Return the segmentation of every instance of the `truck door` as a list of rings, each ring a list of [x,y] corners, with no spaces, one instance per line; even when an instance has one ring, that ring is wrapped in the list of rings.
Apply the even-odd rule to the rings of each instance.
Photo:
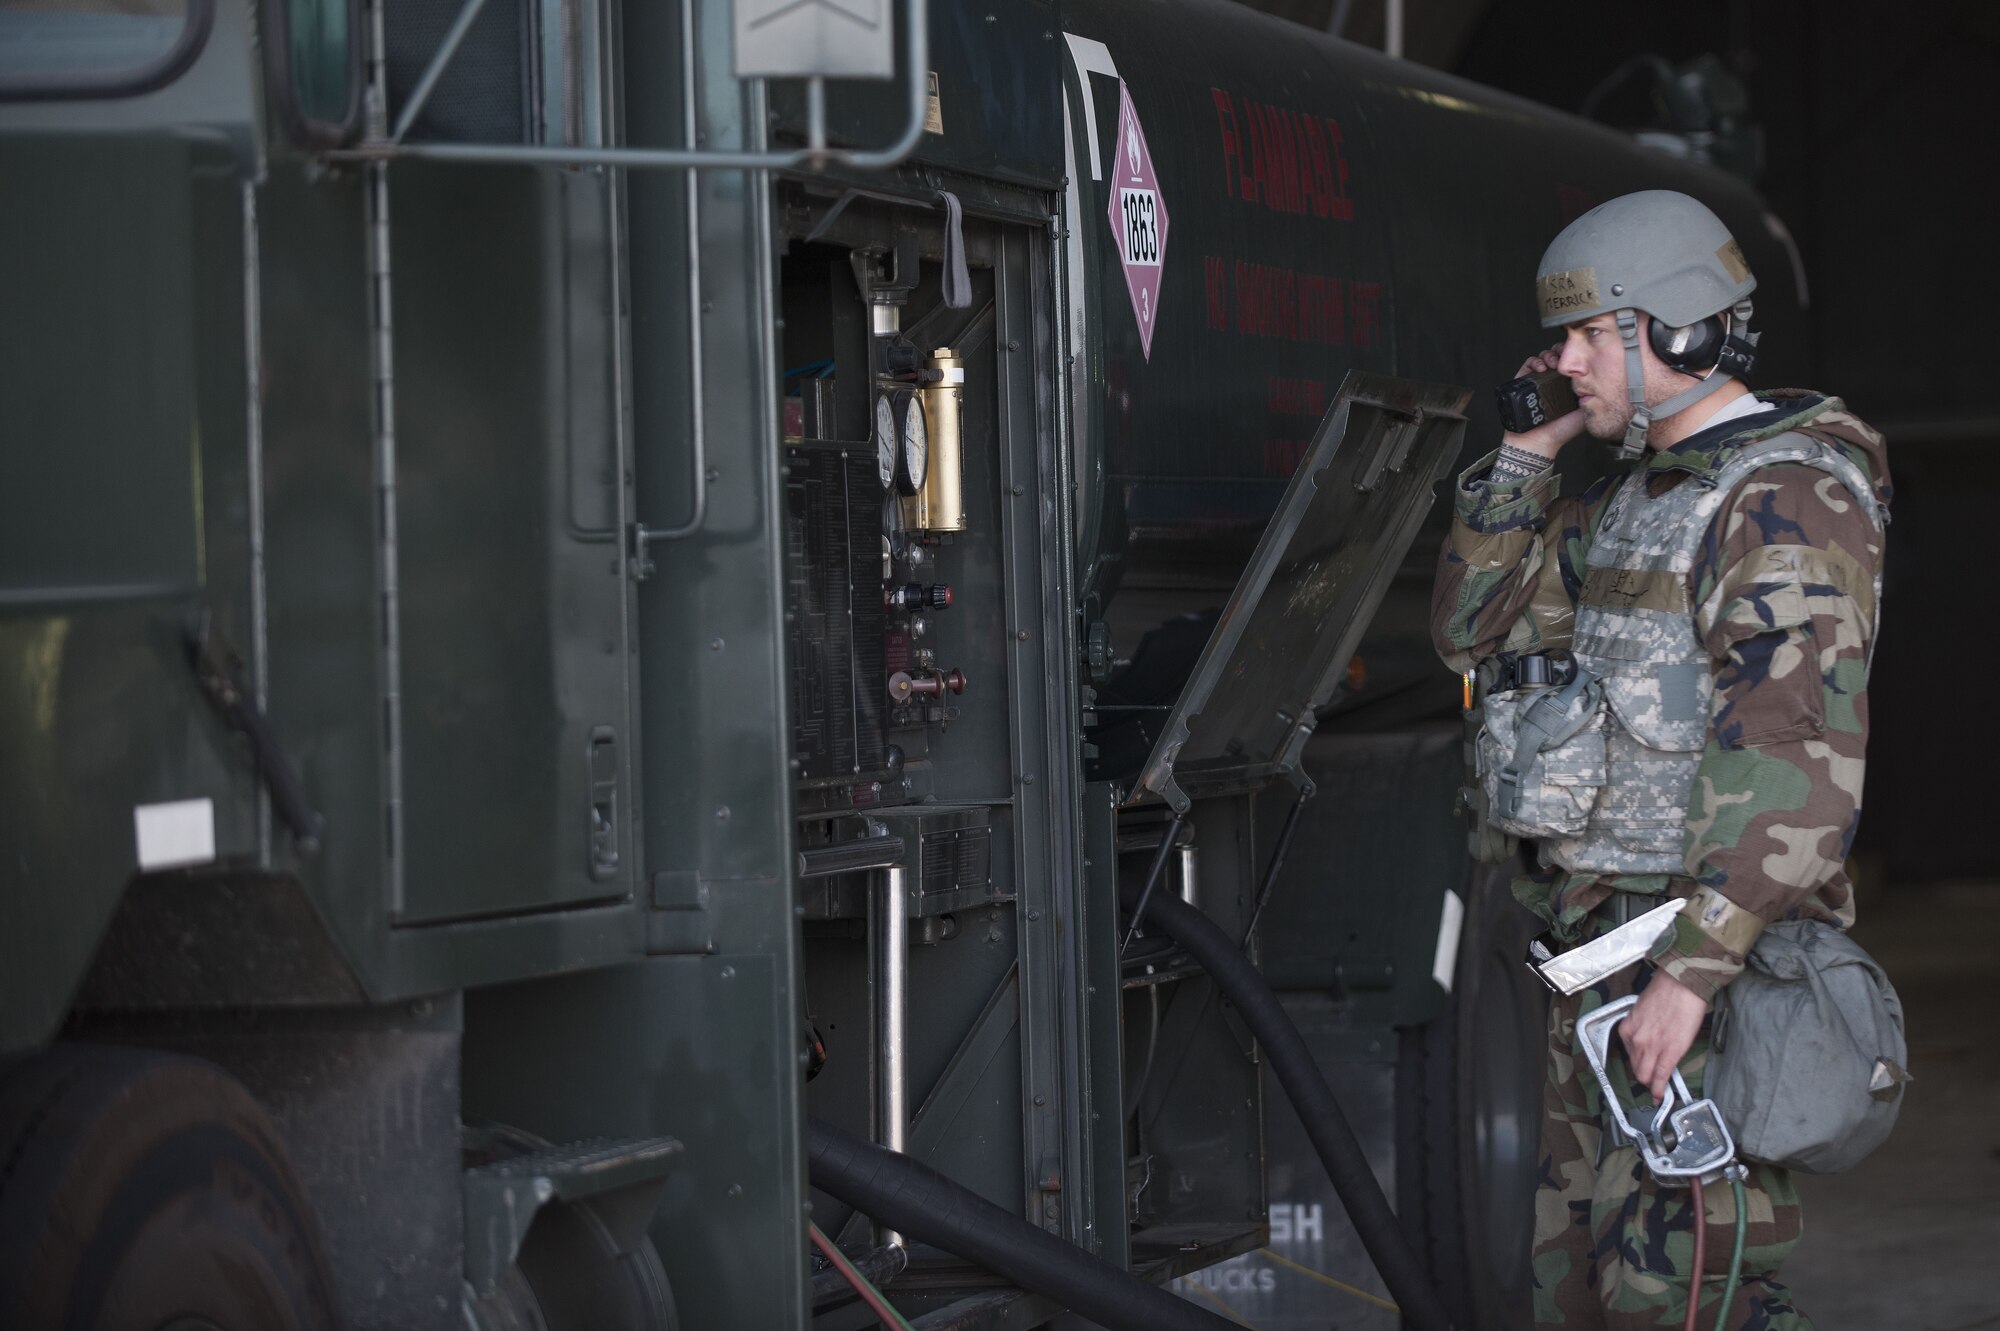
[[[386,169],[390,335],[393,340],[394,557],[398,639],[390,666],[400,683],[400,816],[398,922],[407,924],[506,914],[629,896],[634,874],[631,822],[634,803],[626,561],[622,549],[627,468],[617,374],[621,345],[617,176],[605,170],[402,161]],[[410,140],[591,143],[602,134],[597,32],[566,25],[567,6],[491,6],[481,14],[409,130]],[[393,8],[386,29],[390,106],[407,106],[458,5]]]

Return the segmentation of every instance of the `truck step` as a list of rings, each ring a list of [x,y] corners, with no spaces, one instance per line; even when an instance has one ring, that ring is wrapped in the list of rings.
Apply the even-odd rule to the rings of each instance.
[[[665,1180],[678,1163],[685,1149],[677,1139],[666,1137],[595,1138],[537,1149],[466,1168],[463,1178],[466,1278],[479,1295],[490,1293],[513,1262],[536,1214],[549,1203],[586,1204],[602,1219],[620,1253],[641,1244]]]

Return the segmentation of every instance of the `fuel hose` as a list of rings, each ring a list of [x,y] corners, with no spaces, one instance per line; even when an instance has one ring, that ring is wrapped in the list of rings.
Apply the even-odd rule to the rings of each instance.
[[[1202,912],[1168,893],[1153,897],[1144,916],[1147,923],[1168,936],[1202,966],[1250,1027],[1299,1117],[1364,1246],[1411,1331],[1447,1331],[1452,1326],[1439,1297],[1385,1197],[1354,1134],[1309,1049],[1266,980],[1237,944]],[[1128,888],[1122,895],[1127,910],[1137,909],[1140,892]]]
[[[1748,1223],[1744,1184],[1732,1173],[1729,1177],[1733,1195],[1735,1224],[1732,1257],[1714,1325],[1716,1331],[1726,1331],[1732,1307],[1739,1290]],[[1682,1331],[1693,1331],[1697,1324],[1700,1294],[1705,1278],[1705,1248],[1706,1228],[1704,1190],[1701,1178],[1691,1178],[1691,1202],[1694,1218],[1694,1254],[1691,1270],[1689,1297]]]
[[[884,1225],[975,1263],[1113,1331],[1240,1331],[1239,1325],[1136,1277],[1027,1222],[915,1160],[812,1119],[808,1121],[807,1160],[811,1186],[853,1206]]]
[[[1689,1289],[1682,1331],[1698,1331],[1698,1319],[1702,1288],[1705,1276],[1706,1250],[1706,1226],[1704,1187],[1699,1176],[1690,1179],[1691,1207],[1693,1218],[1693,1256],[1690,1268]]]
[[[1726,1331],[1731,1310],[1739,1289],[1746,1241],[1748,1221],[1745,1189],[1741,1178],[1732,1176],[1730,1180],[1735,1211],[1735,1231],[1730,1269],[1715,1323],[1716,1331]]]

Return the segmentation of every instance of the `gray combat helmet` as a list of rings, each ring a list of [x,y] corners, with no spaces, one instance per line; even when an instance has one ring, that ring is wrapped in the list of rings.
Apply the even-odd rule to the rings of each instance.
[[[1628,396],[1634,412],[1619,454],[1628,459],[1642,455],[1651,422],[1686,409],[1750,368],[1758,335],[1747,332],[1755,280],[1738,244],[1715,213],[1692,197],[1674,191],[1652,190],[1628,194],[1598,206],[1568,225],[1549,246],[1538,267],[1537,293],[1543,328],[1562,327],[1608,312],[1615,315],[1625,349]],[[1645,405],[1637,313],[1644,311],[1653,321],[1650,336],[1657,352],[1674,368],[1701,376],[1695,385],[1651,409]]]

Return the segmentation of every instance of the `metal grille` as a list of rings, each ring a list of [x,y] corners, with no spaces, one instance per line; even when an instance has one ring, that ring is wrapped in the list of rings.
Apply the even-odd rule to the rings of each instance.
[[[535,43],[531,38],[535,0],[489,0],[445,71],[410,132],[412,139],[507,143],[531,141],[529,109],[535,105]],[[385,13],[388,76],[392,118],[418,83],[465,0],[397,0]]]
[[[805,448],[788,450],[786,567],[793,738],[803,780],[857,777],[882,769],[885,744],[883,728],[887,673],[884,667],[885,610],[881,589],[881,538],[883,493],[872,452]]]

